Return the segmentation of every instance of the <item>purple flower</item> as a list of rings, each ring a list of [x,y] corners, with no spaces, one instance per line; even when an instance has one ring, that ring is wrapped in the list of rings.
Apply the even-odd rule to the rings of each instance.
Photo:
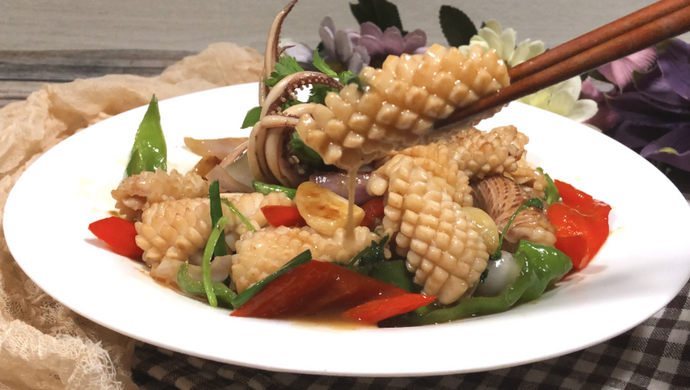
[[[325,54],[323,59],[334,71],[339,72],[349,70],[355,73],[359,73],[365,66],[369,64],[370,57],[365,48],[359,45],[360,35],[352,29],[336,30],[334,23],[330,17],[325,17],[320,24],[319,33]],[[295,57],[300,65],[305,69],[312,70],[316,70],[312,63],[313,49],[303,43],[299,43],[289,48],[285,51],[287,55]]]
[[[644,157],[658,162],[662,162],[686,171],[690,171],[690,45],[678,39],[672,39],[659,45],[654,49],[648,49],[599,68],[599,72],[615,85],[610,91],[603,93],[602,109],[598,115],[591,119],[590,123],[597,126],[620,142],[637,151]],[[586,87],[583,84],[583,93],[596,100],[596,92],[590,89],[591,84]]]
[[[418,29],[408,33],[404,37],[399,29],[395,27],[389,27],[383,33],[378,26],[370,22],[365,22],[360,27],[360,34],[359,45],[364,46],[366,50],[371,58],[370,64],[375,67],[380,67],[388,55],[394,55],[398,56],[404,53],[411,54],[420,54],[426,52],[426,35],[424,31]]]

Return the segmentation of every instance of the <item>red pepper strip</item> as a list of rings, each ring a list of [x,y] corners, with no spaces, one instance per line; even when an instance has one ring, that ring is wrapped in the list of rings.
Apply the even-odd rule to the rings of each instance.
[[[144,251],[136,245],[135,238],[137,234],[134,223],[118,217],[109,217],[91,223],[88,228],[94,235],[109,246],[116,253],[134,259],[141,260]]]
[[[557,203],[550,206],[547,212],[548,218],[557,229],[555,247],[563,252],[572,259],[574,267],[580,270],[584,268],[600,249],[608,237],[609,230],[608,217],[611,207],[605,203],[594,199],[589,195],[576,189],[572,186],[558,180],[554,180],[563,200],[563,203]]]
[[[374,198],[365,203],[362,207],[365,214],[360,226],[369,226],[373,220],[383,215],[384,211],[384,205],[383,198]]]
[[[270,205],[262,207],[261,210],[269,224],[274,227],[283,226],[291,227],[296,226],[301,227],[307,224],[300,214],[297,207],[293,206]]]
[[[283,274],[273,281],[244,305],[232,312],[231,316],[270,318],[305,316],[322,312],[339,313],[373,300],[379,300],[409,295],[406,291],[389,284],[349,270],[335,264],[317,261],[311,261]],[[381,319],[404,313],[405,306],[398,305],[387,310]],[[432,302],[434,297],[425,300],[425,304]]]
[[[388,318],[415,310],[419,308],[433,303],[436,297],[412,293],[385,299],[379,299],[362,304],[343,313],[343,318],[366,323],[376,323]]]

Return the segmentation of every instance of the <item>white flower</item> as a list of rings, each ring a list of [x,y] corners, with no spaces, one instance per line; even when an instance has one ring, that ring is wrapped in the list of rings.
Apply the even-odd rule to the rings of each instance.
[[[527,104],[558,114],[578,122],[583,122],[589,119],[595,115],[598,109],[597,104],[594,100],[584,99],[578,100],[581,91],[582,83],[580,77],[577,76],[519,99],[517,101]]]
[[[545,48],[544,43],[538,40],[533,42],[528,39],[521,42],[516,46],[517,35],[515,31],[511,28],[503,30],[498,22],[494,20],[490,20],[479,30],[478,35],[473,36],[470,40],[470,45],[462,46],[459,48],[466,56],[469,52],[469,46],[478,45],[486,50],[495,49],[499,57],[503,59],[510,68],[536,56],[544,52]]]

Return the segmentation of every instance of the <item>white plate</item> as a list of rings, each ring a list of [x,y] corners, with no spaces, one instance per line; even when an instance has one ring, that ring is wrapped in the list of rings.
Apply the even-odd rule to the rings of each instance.
[[[599,343],[634,327],[663,307],[678,293],[690,275],[690,208],[679,192],[658,170],[627,148],[593,130],[556,115],[528,106],[514,103],[480,127],[513,124],[530,136],[529,159],[545,168],[553,177],[566,181],[613,206],[610,237],[596,258],[585,270],[534,302],[503,313],[441,325],[399,329],[351,328],[281,321],[229,317],[227,310],[215,309],[158,285],[145,274],[142,265],[112,253],[86,230],[89,223],[106,216],[115,204],[108,193],[120,183],[136,129],[146,109],[142,107],[98,123],[57,145],[32,165],[19,180],[8,199],[3,227],[11,252],[24,271],[48,294],[83,316],[128,336],[176,351],[218,361],[271,370],[330,375],[391,376],[434,375],[495,369],[554,357]],[[196,159],[182,147],[184,135],[200,138],[247,134],[238,130],[246,111],[256,102],[256,83],[202,92],[161,102],[162,124],[168,144],[170,168],[188,169]]]

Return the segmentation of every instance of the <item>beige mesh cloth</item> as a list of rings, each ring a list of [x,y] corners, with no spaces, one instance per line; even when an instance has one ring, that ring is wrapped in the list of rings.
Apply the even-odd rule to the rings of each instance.
[[[149,78],[127,75],[112,75],[57,85],[46,85],[23,102],[13,103],[0,110],[0,221],[4,213],[4,208],[9,192],[19,176],[43,153],[54,145],[84,128],[106,118],[147,103],[154,92],[160,100],[197,91],[259,80],[263,58],[254,50],[227,43],[213,44],[200,54],[186,58],[168,68],[159,77]],[[131,389],[136,387],[129,377],[129,361],[134,348],[133,340],[102,327],[72,312],[41,291],[22,271],[9,253],[0,224],[0,389]]]

